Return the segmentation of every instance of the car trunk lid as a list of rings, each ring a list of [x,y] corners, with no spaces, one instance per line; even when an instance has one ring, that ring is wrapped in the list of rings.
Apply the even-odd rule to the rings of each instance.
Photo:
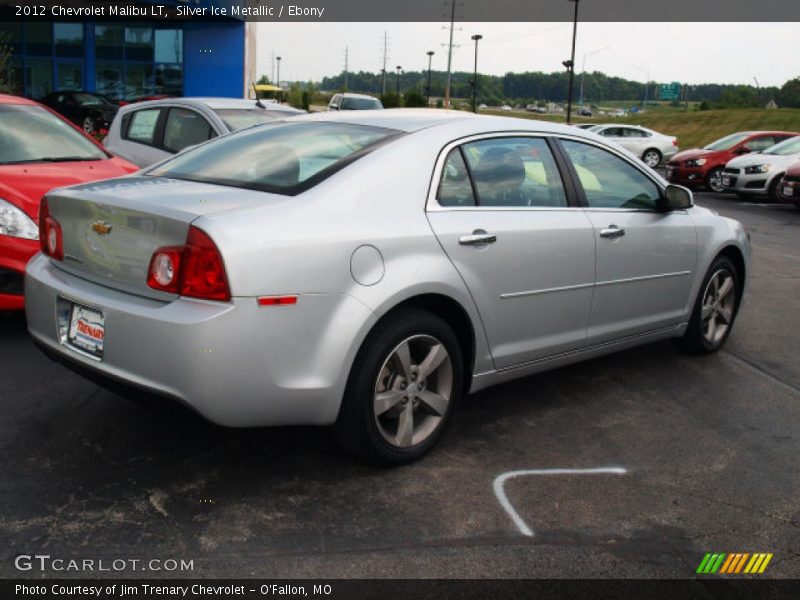
[[[47,195],[50,215],[60,223],[63,234],[64,260],[56,263],[62,269],[83,278],[114,289],[152,298],[170,300],[177,296],[147,287],[147,275],[150,262],[155,249],[166,246],[181,246],[185,244],[190,225],[196,218],[288,201],[287,197],[224,186],[162,178],[139,176],[56,190]]]

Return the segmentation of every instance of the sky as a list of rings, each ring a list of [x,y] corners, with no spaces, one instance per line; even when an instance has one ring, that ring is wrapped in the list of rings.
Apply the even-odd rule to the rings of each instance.
[[[761,86],[779,85],[800,75],[800,64],[796,57],[796,45],[800,35],[800,23],[579,23],[576,50],[576,73],[580,73],[585,62],[586,72],[595,70],[633,80],[658,82],[754,84],[754,76]],[[434,50],[433,70],[447,70],[448,23],[313,23],[257,22],[257,73],[272,78],[273,56],[281,56],[281,80],[320,80],[323,76],[341,73],[344,69],[346,46],[348,50],[348,71],[378,71],[382,68],[383,36],[389,34],[387,71],[400,65],[406,70],[427,70],[427,50]],[[472,71],[474,56],[473,34],[484,35],[479,44],[478,71],[485,74],[501,75],[507,72],[541,71],[551,72],[563,69],[561,62],[570,56],[572,23],[457,23],[454,35],[453,70]]]

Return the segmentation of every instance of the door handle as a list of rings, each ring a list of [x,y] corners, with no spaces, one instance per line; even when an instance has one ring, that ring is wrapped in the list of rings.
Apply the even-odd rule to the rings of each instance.
[[[607,228],[601,230],[600,235],[601,237],[614,239],[625,235],[625,229],[620,228],[617,226],[612,224]]]
[[[464,235],[459,238],[459,244],[464,245],[477,245],[490,244],[496,242],[497,239],[495,235],[486,232],[481,230],[477,230],[469,235]]]

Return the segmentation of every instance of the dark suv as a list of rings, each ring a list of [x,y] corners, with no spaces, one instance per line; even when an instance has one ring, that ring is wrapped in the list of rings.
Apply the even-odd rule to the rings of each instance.
[[[700,149],[693,149],[682,151],[674,155],[667,165],[667,178],[670,182],[692,188],[702,186],[712,192],[723,192],[725,189],[722,183],[722,173],[726,163],[737,156],[753,152],[759,152],[786,139],[800,134],[792,132],[770,131],[747,131],[732,134],[722,138]]]

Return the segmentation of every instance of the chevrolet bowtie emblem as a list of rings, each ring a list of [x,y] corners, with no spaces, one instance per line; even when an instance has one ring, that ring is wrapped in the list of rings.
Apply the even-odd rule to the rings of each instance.
[[[92,230],[101,235],[106,235],[110,233],[112,226],[103,221],[95,221],[92,225]]]

